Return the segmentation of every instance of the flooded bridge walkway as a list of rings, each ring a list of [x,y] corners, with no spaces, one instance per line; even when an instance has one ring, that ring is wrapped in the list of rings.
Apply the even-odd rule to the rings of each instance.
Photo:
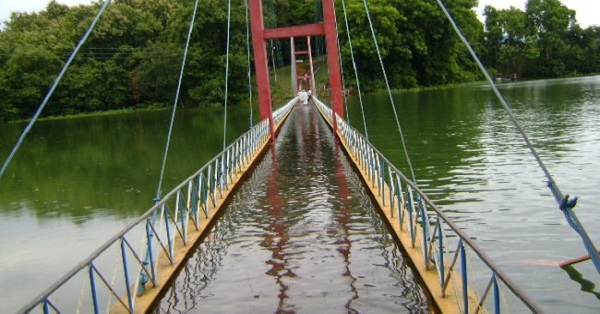
[[[233,313],[288,313],[427,312],[430,306],[412,271],[378,214],[373,202],[340,146],[315,106],[299,104],[294,108],[273,145],[247,179],[241,185],[211,232],[190,258],[160,302],[154,312],[192,312],[197,310]]]

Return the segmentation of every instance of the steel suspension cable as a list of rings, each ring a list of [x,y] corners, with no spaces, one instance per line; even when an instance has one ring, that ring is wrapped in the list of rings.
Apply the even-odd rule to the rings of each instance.
[[[339,61],[340,71],[342,83],[344,109],[344,111],[346,114],[346,120],[350,125],[351,123],[350,116],[348,110],[348,104],[347,100],[346,93],[345,77],[343,69],[343,62],[341,57],[339,59]],[[338,56],[340,56],[341,56],[341,49],[340,40],[339,35],[337,38],[337,44]],[[337,20],[336,22],[336,33],[340,34],[339,33],[337,29]]]
[[[411,160],[408,151],[406,143],[399,119],[389,82],[386,71],[384,66],[383,61],[380,50],[377,40],[371,17],[366,0],[363,0],[364,5],[370,28],[375,45],[380,65],[382,70],[386,85],[388,94],[392,107],[396,123],[403,147],[405,155],[411,174],[413,182],[417,183],[416,182],[416,178]]]
[[[369,142],[369,137],[365,114],[363,101],[359,77],[354,54],[349,26],[347,15],[347,10],[345,0],[342,0],[342,4],[345,22],[346,31],[347,33],[350,51],[353,68],[356,80],[359,99],[360,106],[362,115],[363,124],[365,132],[365,137]]]
[[[250,111],[249,124],[249,128],[252,128],[253,124],[253,114],[252,97],[252,93],[251,70],[250,47],[250,42],[251,38],[250,38],[249,15],[249,11],[248,0],[245,0],[245,7],[246,29],[246,37],[247,59],[248,70],[247,73],[248,80],[249,102]]]
[[[229,60],[230,38],[231,12],[231,0],[228,0],[227,26],[227,37],[226,58],[226,62],[225,85],[224,108],[223,136],[223,149],[225,151],[227,142],[226,140],[227,122],[227,116],[228,94],[228,89],[229,67]]]
[[[174,101],[169,129],[164,153],[161,169],[155,202],[158,202],[161,198],[161,192],[162,185],[166,164],[170,143],[175,117],[177,105],[179,98],[183,75],[191,38],[192,33],[194,24],[199,0],[195,0],[195,2],[187,37],[186,42],[184,53],[182,60],[176,93]]]
[[[441,0],[436,1],[446,16],[455,32],[466,47],[481,71],[485,77],[494,93],[508,114],[511,121],[522,137],[547,179],[547,184],[565,217],[570,226],[579,234],[587,251],[591,258],[598,273],[600,274],[600,255],[584,228],[581,224],[572,210],[576,204],[577,198],[569,201],[569,195],[563,195],[558,186],[523,129],[518,121],[511,108],[500,92],[486,69],[480,60],[468,41],[462,33],[455,21]]]
[[[87,30],[73,51],[57,77],[31,120],[26,127],[0,170],[0,179],[10,163],[19,149],[27,135],[30,131],[48,102],[65,73],[77,54],[91,33],[100,18],[108,6],[111,2],[111,0],[107,0],[102,6]]]

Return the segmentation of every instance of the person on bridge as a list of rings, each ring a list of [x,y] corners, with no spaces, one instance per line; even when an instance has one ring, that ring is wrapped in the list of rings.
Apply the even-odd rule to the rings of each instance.
[[[306,105],[307,104],[308,96],[306,92],[307,91],[302,90],[300,92],[299,90],[297,97],[298,95],[299,101]]]

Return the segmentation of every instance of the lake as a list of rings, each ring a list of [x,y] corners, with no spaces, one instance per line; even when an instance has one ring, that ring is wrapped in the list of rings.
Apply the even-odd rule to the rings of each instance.
[[[585,251],[578,236],[568,225],[545,184],[545,177],[488,86],[469,85],[433,90],[395,93],[395,100],[418,184],[471,236],[475,239],[508,275],[548,312],[597,313],[600,308],[600,278],[590,261],[578,264],[567,272],[556,265],[560,262],[583,255]],[[164,110],[104,116],[39,121],[0,182],[0,304],[0,312],[12,312],[38,294],[134,218],[149,208],[156,193],[171,111]],[[600,175],[600,76],[500,84],[501,90],[563,192],[581,197],[575,211],[596,244],[600,243],[599,195]],[[163,194],[194,172],[223,148],[223,108],[178,110],[163,186]],[[366,123],[371,142],[402,170],[409,173],[387,93],[364,95]],[[229,143],[249,128],[249,109],[242,106],[229,106],[227,139]],[[25,125],[21,123],[0,124],[0,156],[5,159]],[[348,99],[348,114],[351,124],[364,131],[358,98],[354,96]]]
[[[487,85],[414,92],[403,92],[395,95],[398,113],[418,183],[445,212],[479,244],[514,281],[526,291],[544,308],[551,312],[597,313],[600,308],[600,277],[590,261],[578,264],[567,273],[556,264],[586,254],[580,238],[568,224],[546,185],[546,179],[504,110]],[[597,194],[600,190],[600,76],[579,78],[520,82],[500,85],[500,89],[563,193],[580,197],[575,212],[597,246],[600,242],[600,198]],[[399,134],[387,94],[364,96],[366,122],[371,142],[402,170],[409,173]],[[349,104],[349,117],[357,129],[363,130],[360,104],[354,99]]]

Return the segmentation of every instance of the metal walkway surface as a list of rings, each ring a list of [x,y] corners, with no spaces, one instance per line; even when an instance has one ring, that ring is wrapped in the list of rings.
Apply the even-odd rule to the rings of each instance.
[[[154,311],[161,313],[170,312],[192,312],[196,311],[238,313],[290,313],[294,312],[317,313],[340,313],[373,312],[382,313],[429,312],[430,305],[406,261],[392,238],[362,182],[315,106],[298,104],[293,110],[273,145],[246,181],[241,184],[228,207],[211,232],[189,260]]]

